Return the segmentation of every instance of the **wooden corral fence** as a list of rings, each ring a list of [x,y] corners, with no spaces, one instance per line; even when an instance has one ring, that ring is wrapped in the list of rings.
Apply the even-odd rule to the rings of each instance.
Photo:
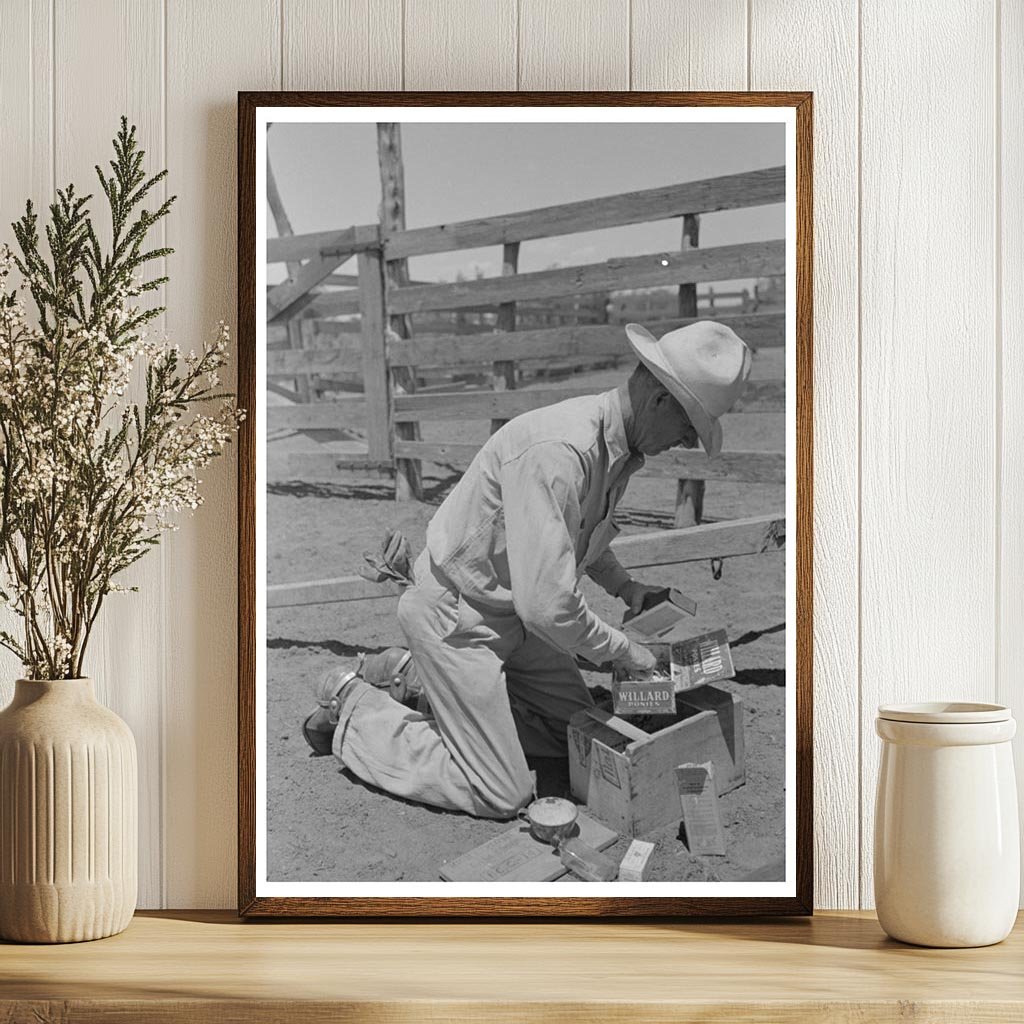
[[[611,545],[620,563],[627,569],[679,564],[770,553],[785,547],[785,518],[777,515],[764,515],[744,519],[713,523],[679,529],[665,530],[616,538]],[[355,574],[312,582],[278,584],[267,587],[267,608],[276,608],[399,596],[401,592],[397,585],[389,583],[374,583]]]
[[[396,125],[378,128],[383,201],[381,223],[267,240],[267,262],[289,264],[290,279],[268,289],[268,382],[295,400],[268,408],[268,431],[345,431],[358,440],[344,449],[289,453],[282,473],[290,479],[328,480],[349,474],[393,478],[398,498],[419,498],[422,461],[464,469],[480,446],[423,441],[418,428],[427,421],[491,420],[492,430],[523,412],[593,391],[572,387],[517,390],[517,364],[625,358],[631,354],[621,323],[608,322],[617,302],[634,308],[646,289],[675,288],[676,315],[655,320],[638,316],[655,335],[699,318],[697,284],[785,275],[785,240],[748,242],[707,248],[697,246],[701,214],[778,203],[785,200],[785,167],[778,167],[486,218],[413,229],[405,228],[401,158]],[[701,526],[704,480],[781,484],[785,482],[785,452],[728,451],[711,461],[702,452],[679,450],[648,459],[642,474],[678,480],[676,527],[697,527],[617,540],[620,555],[653,545],[665,563],[774,549],[782,544],[784,521],[780,515]],[[520,247],[531,240],[680,217],[682,241],[678,250],[524,273],[518,270]],[[410,281],[406,267],[409,257],[502,245],[503,275],[451,282]],[[730,325],[755,351],[785,344],[784,313],[759,310],[755,295],[719,292],[714,317]],[[348,578],[303,585],[304,591],[271,588],[270,606],[387,594],[387,588]],[[784,379],[752,379],[737,411],[783,413],[785,409]],[[454,380],[468,367],[490,369],[484,389],[444,384],[417,394],[417,381]],[[331,386],[333,401],[312,401],[311,380]],[[355,258],[357,274],[341,275],[338,268]]]

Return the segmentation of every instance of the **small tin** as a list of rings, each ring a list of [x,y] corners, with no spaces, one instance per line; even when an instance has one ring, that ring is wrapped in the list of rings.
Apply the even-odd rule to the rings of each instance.
[[[649,868],[649,862],[655,848],[653,843],[637,840],[633,840],[619,866],[618,880],[624,882],[638,882],[645,881]]]
[[[653,680],[625,680],[612,682],[613,710],[616,715],[642,715],[653,714],[674,715],[676,711],[674,688],[671,679]]]

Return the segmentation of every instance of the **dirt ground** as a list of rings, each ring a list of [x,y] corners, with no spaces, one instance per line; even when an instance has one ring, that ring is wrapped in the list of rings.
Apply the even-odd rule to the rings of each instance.
[[[270,881],[437,881],[440,866],[512,826],[480,819],[405,802],[360,782],[331,757],[312,757],[299,726],[311,709],[312,684],[325,669],[362,651],[378,651],[402,640],[391,599],[270,610],[268,616],[267,845]],[[636,573],[643,581],[679,587],[699,602],[693,633],[726,628],[737,668],[735,679],[715,684],[742,697],[745,716],[746,784],[719,799],[728,856],[691,857],[678,823],[643,837],[656,843],[651,880],[733,881],[784,858],[785,712],[785,640],[784,553],[728,559],[717,582],[708,562],[653,568]],[[305,581],[357,572],[363,550],[376,548],[386,528],[400,528],[419,551],[428,520],[457,478],[449,469],[427,465],[427,502],[397,505],[386,486],[294,483],[272,484],[268,495],[268,583]],[[784,511],[783,487],[708,482],[704,519],[719,520]],[[624,533],[670,527],[675,485],[668,480],[633,479],[619,512]],[[751,414],[726,418],[725,449],[782,450],[781,416]],[[569,796],[567,761],[546,760],[537,767],[541,795]],[[485,439],[487,423],[465,423],[424,430],[426,439]],[[586,580],[583,585],[592,607],[610,622],[620,623],[623,605]],[[574,376],[572,385],[603,390],[620,382],[624,370]],[[588,684],[597,691],[609,685],[607,673],[587,672]],[[623,838],[609,852],[622,856],[630,840]]]

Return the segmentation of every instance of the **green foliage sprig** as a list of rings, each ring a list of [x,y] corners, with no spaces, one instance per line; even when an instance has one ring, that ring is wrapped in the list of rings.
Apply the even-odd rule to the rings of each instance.
[[[148,338],[147,325],[164,311],[163,307],[140,308],[138,297],[159,288],[168,278],[144,279],[146,265],[173,252],[167,247],[145,249],[148,232],[171,210],[173,195],[151,210],[140,205],[168,172],[147,176],[134,128],[122,118],[108,175],[95,168],[110,214],[110,244],[101,243],[87,206],[92,197],[76,195],[73,185],[58,191],[45,228],[45,250],[32,202],[13,227],[20,254],[0,247],[0,563],[4,569],[0,597],[22,621],[19,635],[0,630],[0,644],[20,657],[30,678],[73,678],[81,676],[88,642],[106,594],[123,589],[114,578],[158,542],[162,531],[176,528],[171,515],[200,505],[198,472],[224,450],[242,417],[230,393],[219,390],[219,371],[227,361],[228,329],[222,322],[215,339],[186,354],[165,340]],[[26,312],[25,290],[34,301],[34,318]],[[11,276],[16,269],[23,280],[15,287]]]

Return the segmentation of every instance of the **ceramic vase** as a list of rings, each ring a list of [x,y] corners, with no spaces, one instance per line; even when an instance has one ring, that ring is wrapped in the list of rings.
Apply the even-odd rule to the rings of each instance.
[[[17,680],[13,702],[0,713],[0,939],[37,943],[75,942],[100,938],[122,931],[131,920],[137,897],[137,760],[133,734],[121,719],[95,700],[93,682],[83,679],[47,681]]]
[[[1019,892],[1019,848],[1018,811],[1011,745],[1016,726],[1008,708],[989,704],[936,703],[880,706],[876,726],[882,745],[875,823],[874,892],[879,923],[890,936],[904,942],[933,947],[973,947],[996,943],[1008,936],[1017,915]]]

